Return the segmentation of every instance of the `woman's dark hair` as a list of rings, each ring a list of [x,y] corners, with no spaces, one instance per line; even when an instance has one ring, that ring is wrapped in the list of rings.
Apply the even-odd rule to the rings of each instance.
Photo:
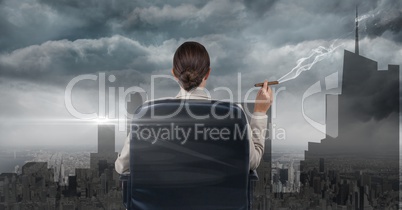
[[[195,42],[185,42],[177,49],[174,55],[173,62],[173,73],[178,79],[183,89],[189,91],[199,86],[204,78],[208,72],[210,67],[210,60],[209,55],[207,51],[204,46],[199,43]]]

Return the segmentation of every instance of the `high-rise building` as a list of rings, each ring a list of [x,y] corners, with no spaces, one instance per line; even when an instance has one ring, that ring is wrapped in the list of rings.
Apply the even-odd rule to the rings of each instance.
[[[117,152],[115,152],[115,125],[113,124],[99,124],[98,127],[98,152],[96,153],[90,153],[90,168],[93,169],[97,174],[99,171],[99,163],[101,160],[104,161],[109,164],[114,164],[115,161],[117,157]]]
[[[99,124],[98,127],[98,153],[101,154],[105,154],[114,153],[115,151],[115,125],[109,124]]]
[[[339,135],[335,138],[328,136],[319,143],[313,143],[309,142],[309,148],[305,155],[306,161],[314,157],[318,163],[319,159],[331,154],[335,156],[339,154],[348,154],[357,156],[361,158],[367,157],[373,159],[390,158],[391,162],[385,162],[388,164],[395,163],[390,167],[396,170],[399,167],[397,162],[399,155],[399,66],[393,65],[389,65],[389,70],[377,70],[377,62],[345,50],[342,92],[342,95],[327,95],[327,129],[332,129],[331,126],[337,124]],[[334,123],[330,117],[334,113],[338,113],[338,120]],[[328,102],[338,102],[338,110],[333,110],[333,105]]]
[[[288,180],[290,184],[293,184],[294,182],[294,161],[292,160],[289,166],[288,171]]]
[[[272,189],[271,182],[271,159],[272,151],[271,153],[272,145],[272,140],[268,134],[272,132],[271,123],[271,110],[269,110],[267,114],[268,116],[267,123],[269,131],[267,134],[265,141],[265,146],[264,153],[259,166],[256,170],[259,177],[258,181],[252,183],[253,187],[252,209],[257,210],[263,210],[271,208],[271,193]],[[249,121],[251,116],[249,115],[254,109],[254,103],[243,103],[242,105],[248,119]]]
[[[342,83],[340,95],[326,95],[326,123],[327,133],[333,133],[334,128],[338,128],[336,137],[328,135],[319,143],[309,142],[308,149],[305,153],[305,160],[301,162],[303,171],[301,177],[313,180],[313,184],[305,182],[316,191],[318,190],[318,176],[330,178],[330,172],[337,172],[337,177],[331,178],[328,188],[339,189],[332,192],[337,205],[352,205],[352,201],[360,209],[368,209],[375,206],[383,208],[396,208],[399,202],[399,107],[400,88],[399,77],[399,65],[388,65],[388,70],[378,70],[378,63],[359,54],[358,36],[356,33],[356,48],[354,53],[344,50],[344,56],[343,71],[339,74],[339,79]],[[316,174],[311,172],[317,169],[322,173]],[[380,200],[385,196],[389,200]],[[356,23],[356,31],[359,23]]]
[[[136,92],[134,93],[129,95],[129,99],[126,104],[127,114],[127,136],[130,131],[131,129],[130,130],[131,125],[130,124],[133,117],[134,112],[142,105],[144,101],[143,102],[142,96],[140,93]]]
[[[286,183],[288,180],[288,168],[284,169],[279,169],[279,178],[280,176],[279,180],[280,180],[282,184],[286,184]]]
[[[320,158],[319,161],[319,172],[323,173],[325,169],[325,167],[324,158]]]

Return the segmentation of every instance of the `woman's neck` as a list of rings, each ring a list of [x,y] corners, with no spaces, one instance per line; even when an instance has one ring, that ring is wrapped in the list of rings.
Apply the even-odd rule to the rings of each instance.
[[[205,88],[206,84],[206,80],[204,78],[198,87],[199,88]]]

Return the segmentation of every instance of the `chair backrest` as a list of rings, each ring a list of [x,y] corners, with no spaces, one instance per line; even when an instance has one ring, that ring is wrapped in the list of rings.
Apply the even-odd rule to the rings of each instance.
[[[243,209],[247,209],[248,201],[249,147],[248,130],[246,116],[240,107],[235,104],[226,102],[203,100],[189,100],[170,99],[150,102],[144,104],[138,108],[131,125],[130,162],[131,184],[131,209]]]

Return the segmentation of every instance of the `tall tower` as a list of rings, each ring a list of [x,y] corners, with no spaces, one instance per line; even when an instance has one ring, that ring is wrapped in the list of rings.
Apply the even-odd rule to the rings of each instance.
[[[127,110],[127,136],[131,130],[131,122],[133,118],[133,115],[135,112],[144,102],[142,99],[142,95],[139,93],[137,92],[129,95],[129,99],[126,104]]]
[[[355,54],[359,55],[359,44],[358,29],[358,8],[356,4],[356,12],[355,25],[356,23],[355,30]]]
[[[98,177],[99,164],[101,160],[103,160],[111,164],[116,160],[117,154],[115,151],[115,125],[113,124],[98,124],[98,152],[96,153],[90,153],[90,168],[95,171],[95,172]]]
[[[98,153],[101,154],[113,154],[115,151],[115,125],[109,124],[99,124],[98,127]]]

